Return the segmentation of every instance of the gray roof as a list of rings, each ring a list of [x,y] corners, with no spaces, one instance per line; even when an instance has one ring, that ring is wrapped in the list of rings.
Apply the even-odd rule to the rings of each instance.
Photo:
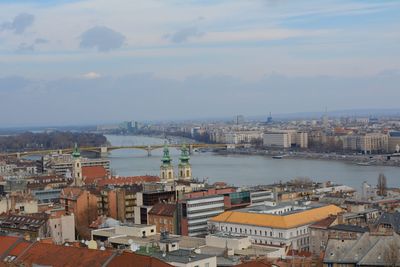
[[[396,234],[388,236],[384,235],[371,234],[367,232],[362,235],[358,240],[350,240],[330,239],[327,246],[324,261],[326,263],[356,264],[358,266],[387,266],[388,264],[392,265],[393,261],[396,262],[395,266],[400,266],[400,242],[400,236]]]
[[[400,212],[388,213],[386,212],[382,214],[376,222],[375,225],[377,226],[381,224],[390,224],[396,233],[400,233]]]
[[[389,132],[390,137],[400,137],[400,132],[396,131],[391,131],[393,132]]]
[[[348,232],[352,232],[363,233],[368,232],[368,228],[360,227],[361,226],[349,225],[343,224],[339,224],[337,225],[331,226],[330,225],[329,230],[343,231]]]
[[[161,260],[165,262],[171,263],[175,262],[180,263],[184,263],[186,264],[190,262],[194,262],[205,259],[214,257],[216,256],[201,254],[197,254],[189,250],[180,249],[178,250],[166,253],[164,257],[162,252],[157,252],[152,254],[152,256]]]

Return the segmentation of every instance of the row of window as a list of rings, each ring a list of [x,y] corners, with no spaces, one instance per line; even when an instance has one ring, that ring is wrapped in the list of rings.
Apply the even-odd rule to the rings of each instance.
[[[245,229],[235,227],[221,226],[221,231],[225,231],[243,234],[256,235],[265,236],[274,237],[273,231],[268,231],[256,230],[252,231],[252,229],[243,228]],[[303,229],[297,230],[297,236],[299,235],[306,234],[308,231],[307,227]],[[283,233],[279,231],[278,236],[279,238],[283,238]],[[292,231],[291,233],[290,231],[290,237],[294,236],[293,235]]]

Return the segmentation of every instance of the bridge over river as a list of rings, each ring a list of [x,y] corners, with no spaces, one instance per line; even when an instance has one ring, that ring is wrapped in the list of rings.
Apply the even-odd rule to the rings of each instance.
[[[162,148],[165,146],[160,144],[156,145],[152,145],[143,145],[121,146],[110,146],[88,147],[79,147],[80,151],[92,152],[97,153],[102,157],[107,157],[108,152],[115,150],[124,149],[136,149],[143,150],[147,151],[149,157],[152,151],[158,149]],[[8,156],[20,158],[20,157],[38,155],[43,155],[55,153],[60,153],[58,154],[67,153],[72,153],[73,148],[68,148],[66,149],[60,149],[40,150],[36,150],[17,152],[5,153],[1,153],[0,156]],[[194,149],[208,148],[223,149],[231,149],[239,147],[243,147],[246,145],[224,144],[211,144],[193,143],[193,144],[169,144],[167,147],[180,148],[184,145],[188,147],[190,153],[192,153]]]

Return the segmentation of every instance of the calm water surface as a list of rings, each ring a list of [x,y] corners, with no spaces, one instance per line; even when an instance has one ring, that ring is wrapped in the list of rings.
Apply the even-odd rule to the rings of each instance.
[[[375,186],[379,173],[384,173],[387,178],[389,186],[400,186],[400,167],[373,166],[360,166],[345,162],[322,160],[288,159],[277,160],[266,156],[240,155],[218,155],[211,153],[194,153],[191,157],[191,161],[193,172],[193,176],[201,179],[208,178],[210,182],[222,181],[235,185],[248,185],[267,184],[280,181],[286,181],[296,177],[309,177],[316,181],[324,181],[329,180],[359,189],[364,180]],[[114,173],[121,176],[150,174],[148,175],[159,175],[159,169],[162,149],[152,151],[152,157],[148,157],[146,151],[136,150],[118,150],[110,152],[111,167]],[[124,136],[106,135],[108,141],[113,145],[122,145],[124,146],[133,145],[163,144],[164,140],[159,138],[140,136]],[[173,159],[173,164],[177,167],[180,151],[170,147],[170,153]]]

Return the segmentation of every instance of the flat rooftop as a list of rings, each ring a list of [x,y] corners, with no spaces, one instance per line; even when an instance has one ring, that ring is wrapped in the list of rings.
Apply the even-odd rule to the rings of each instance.
[[[275,205],[265,205],[267,204],[262,205],[252,206],[241,209],[238,209],[237,211],[249,213],[265,214],[280,215],[282,216],[287,215],[298,213],[303,211],[322,207],[326,204],[316,203],[288,202],[280,202]]]

